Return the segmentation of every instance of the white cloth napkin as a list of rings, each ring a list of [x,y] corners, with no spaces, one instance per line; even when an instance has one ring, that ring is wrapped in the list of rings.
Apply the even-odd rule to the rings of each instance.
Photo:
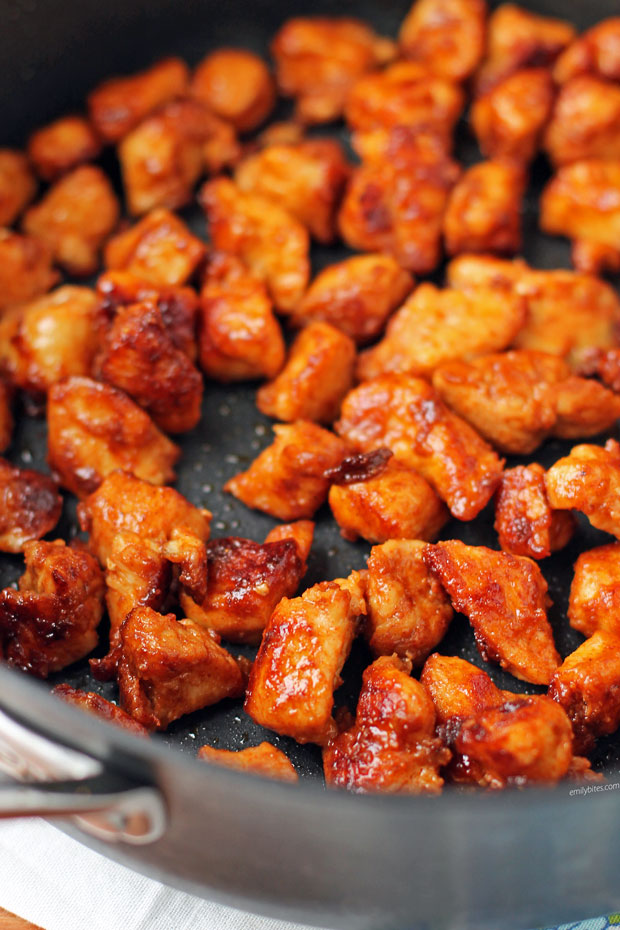
[[[105,858],[74,840],[41,819],[32,818],[18,821],[0,821],[0,906],[48,930],[183,930],[304,930],[301,926],[261,917],[218,905],[164,886]]]

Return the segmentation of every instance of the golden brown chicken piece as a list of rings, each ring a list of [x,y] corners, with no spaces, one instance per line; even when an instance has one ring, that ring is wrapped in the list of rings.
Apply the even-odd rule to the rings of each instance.
[[[329,476],[332,483],[329,493],[329,504],[343,537],[353,541],[360,537],[372,543],[382,543],[395,538],[434,540],[449,517],[447,509],[429,483],[417,472],[389,456],[389,450],[378,449],[372,452],[353,455],[345,459]]]
[[[197,758],[216,765],[245,772],[251,774],[286,782],[297,783],[299,778],[295,769],[285,753],[278,749],[268,742],[262,742],[256,746],[234,751],[219,749],[206,745],[198,750]]]
[[[329,424],[338,416],[343,398],[352,387],[356,355],[355,342],[343,332],[326,322],[312,322],[299,333],[292,344],[284,367],[273,381],[268,382],[258,390],[256,400],[258,409],[264,414],[285,422],[293,422],[300,419]]]
[[[118,671],[119,690],[122,709],[148,729],[164,729],[173,721],[184,715],[218,702],[222,699],[241,696],[244,690],[245,676],[241,666],[218,642],[218,637],[187,619],[178,621],[173,614],[162,615],[148,607],[135,607],[121,626]]]
[[[366,611],[360,575],[356,571],[347,579],[320,583],[308,589],[299,597],[293,599],[283,598],[274,611],[264,632],[262,642],[250,674],[244,710],[257,722],[281,734],[291,736],[300,743],[313,742],[323,745],[335,734],[336,726],[332,717],[333,693],[341,682],[340,673],[351,647],[359,617],[364,615]]]
[[[273,312],[272,305],[264,284],[254,273],[250,272],[238,258],[224,252],[213,252],[209,257],[200,299],[199,320],[199,360],[203,371],[210,377],[224,382],[276,376],[284,364],[286,349],[280,325]]]
[[[575,509],[583,512],[594,526],[620,538],[620,444],[610,438],[604,447],[586,444],[574,446],[569,455],[556,461],[546,474],[545,480],[548,497],[552,507],[567,510]]]
[[[591,275],[600,275],[606,272],[615,273],[620,272],[620,248],[587,239],[576,238],[571,245],[571,262],[576,270]]]
[[[426,282],[417,287],[391,319],[382,340],[359,356],[357,374],[362,381],[390,372],[429,376],[438,367],[457,359],[469,359],[505,348],[513,342],[524,322],[526,314],[525,302],[517,295],[503,294],[488,288],[470,292],[438,288]]]
[[[521,249],[521,225],[522,203],[526,185],[526,175],[521,165],[511,160],[491,160],[476,164],[466,170],[456,184],[450,196],[444,218],[444,233],[446,250],[450,256],[463,252],[483,252],[511,254],[515,253]]]
[[[120,307],[107,333],[99,363],[101,375],[103,379],[128,394],[135,402],[146,410],[160,429],[169,433],[180,433],[193,429],[200,419],[203,388],[202,377],[185,353],[174,344],[164,323],[161,312],[154,303],[146,302]]]
[[[460,169],[446,154],[443,144],[436,136],[413,133],[409,130],[398,127],[390,132],[386,145],[381,145],[381,157],[376,157],[354,169],[339,214],[339,230],[346,244],[356,250],[381,252],[391,256],[405,269],[422,274],[432,271],[440,261],[442,223],[449,192],[458,177]]]
[[[189,88],[189,71],[186,64],[178,58],[168,58],[160,61],[148,69],[130,76],[112,78],[102,83],[91,92],[88,98],[88,104],[91,121],[102,138],[107,142],[117,142],[143,119],[159,107],[177,98],[185,96]]]
[[[285,313],[295,309],[307,286],[310,273],[308,232],[304,226],[282,207],[260,195],[243,193],[229,178],[220,177],[209,182],[201,188],[199,199],[208,217],[212,242],[216,249],[239,257],[257,277],[264,281],[277,309]]]
[[[560,165],[591,158],[620,159],[620,86],[585,74],[570,80],[561,87],[550,122],[545,133],[544,146],[553,164]]]
[[[108,242],[104,255],[106,267],[113,270],[124,270],[158,287],[177,286],[188,282],[205,256],[206,250],[205,244],[192,234],[184,222],[176,215],[165,209],[155,209],[132,227],[118,234]]]
[[[500,480],[503,462],[479,435],[462,419],[449,411],[435,390],[425,381],[406,375],[388,374],[361,385],[349,393],[343,403],[340,420],[335,425],[336,431],[356,449],[368,452],[383,446],[392,450],[396,459],[421,473],[437,491],[455,517],[464,520],[473,519],[490,500]]]
[[[208,568],[205,599],[197,603],[189,594],[181,593],[181,607],[189,618],[200,625],[212,630],[231,642],[260,643],[263,631],[281,598],[294,596],[306,569],[307,550],[298,545],[294,535],[260,543],[247,539],[232,537],[212,540],[207,546]],[[308,526],[311,546],[313,526],[309,521],[302,521],[304,532]]]
[[[399,33],[399,44],[401,52],[405,58],[417,61],[434,74],[447,80],[457,82],[466,80],[477,67],[484,52],[486,33],[486,3],[482,0],[416,0],[401,25]]]
[[[60,265],[70,274],[77,276],[89,276],[98,269],[101,248],[117,225],[120,214],[120,206],[110,182],[102,170],[94,165],[84,165],[75,169],[56,182],[38,203],[27,210],[22,221],[24,231],[46,243],[52,250],[55,262]]]
[[[536,154],[543,129],[548,125],[556,91],[548,68],[524,68],[505,78],[491,90],[474,101],[471,111],[471,124],[483,154],[489,158],[511,158],[523,164],[530,162]]]
[[[282,120],[268,123],[252,141],[247,150],[252,151],[254,145],[258,148],[265,148],[272,145],[289,144],[296,144],[302,142],[305,136],[305,126],[297,121],[291,120]]]
[[[291,319],[293,325],[303,326],[316,321],[325,321],[336,327],[349,336],[358,344],[363,344],[379,336],[391,312],[400,305],[413,287],[413,277],[390,256],[377,253],[352,257],[327,267],[318,274],[310,285]]]
[[[61,539],[53,542],[29,542],[24,545],[26,571],[20,578],[18,591],[10,587],[0,591],[0,653],[8,663],[43,678],[79,660],[93,650],[98,640],[97,629],[103,613],[104,577],[95,559],[80,542],[68,546]]]
[[[543,191],[540,203],[540,225],[543,232],[579,240],[588,240],[616,250],[620,241],[620,158],[609,161],[591,158],[561,166]]]
[[[59,275],[52,267],[52,250],[47,244],[34,237],[20,235],[8,229],[0,228],[0,310],[12,305],[33,299],[49,290],[57,282]]]
[[[614,733],[620,724],[620,636],[611,630],[599,629],[566,658],[553,677],[548,694],[563,707],[571,721],[579,751],[587,752],[591,750],[597,737]]]
[[[526,466],[517,466],[504,472],[496,497],[495,528],[498,534],[501,549],[512,554],[537,559],[545,558],[564,547],[572,538],[575,528],[573,515],[565,511],[556,511],[551,508],[546,493],[543,467],[536,462]]]
[[[53,384],[73,375],[92,375],[95,357],[99,348],[105,321],[100,309],[96,294],[90,288],[65,285],[6,314],[0,323],[0,365],[10,381],[26,391],[45,394]]]
[[[541,16],[512,3],[503,3],[494,10],[488,21],[486,56],[475,78],[476,95],[485,94],[511,74],[525,67],[547,67],[553,64],[557,57],[575,39],[576,31],[573,25],[563,20]]]
[[[597,382],[584,378],[573,376],[558,384],[556,388],[556,401],[557,419],[553,432],[556,437],[567,439],[585,438],[599,434],[614,427],[620,415],[620,397]]]
[[[363,22],[354,18],[298,17],[287,20],[272,41],[271,52],[276,64],[276,76],[279,90],[284,96],[296,98],[296,118],[303,123],[319,123],[330,122],[341,116],[350,89],[358,78],[393,59],[396,54],[396,46],[391,40],[378,36]]]
[[[12,410],[13,390],[5,381],[0,379],[0,452],[4,452],[9,446],[13,437],[14,422]]]
[[[613,543],[594,548],[581,554],[575,563],[567,615],[571,626],[588,637],[593,635],[597,630],[620,634],[620,543]]]
[[[230,123],[240,132],[252,131],[265,121],[276,103],[276,92],[274,80],[265,62],[257,55],[243,48],[221,47],[207,55],[197,66],[191,80],[190,93],[220,118]]]
[[[484,670],[457,656],[445,656],[434,652],[426,661],[420,677],[421,683],[432,699],[435,708],[438,726],[442,730],[457,730],[462,720],[480,715],[485,710],[500,706],[511,696],[510,692],[500,690]]]
[[[43,536],[54,528],[60,517],[62,509],[62,500],[55,482],[48,476],[32,470],[15,467],[5,459],[0,458],[0,551],[5,552],[17,553],[24,550],[24,545]]]
[[[611,80],[620,80],[620,17],[611,17],[601,21],[574,40],[558,59],[553,70],[553,75],[556,82],[561,84],[579,75],[590,74]]]
[[[367,612],[364,631],[374,656],[396,654],[417,666],[422,665],[429,654],[443,638],[446,633],[453,615],[453,610],[440,584],[426,566],[423,556],[425,543],[418,539],[394,539],[372,548],[365,578],[365,589]]]
[[[96,489],[107,475],[118,469],[124,469],[147,481],[157,485],[165,484],[175,479],[173,467],[180,455],[180,449],[158,430],[149,416],[125,394],[110,385],[82,377],[73,377],[52,386],[48,396],[47,418],[48,424],[48,460],[53,471],[58,475],[61,484],[79,497],[83,497]]]
[[[0,148],[0,227],[10,226],[17,218],[35,195],[37,185],[32,173],[27,157],[23,152],[14,149]]]
[[[365,670],[354,723],[331,739],[323,751],[325,779],[328,786],[343,788],[359,793],[374,792],[412,794],[439,794],[444,784],[438,770],[449,761],[451,754],[435,733],[435,714],[432,702],[419,682],[410,677],[410,664],[396,657],[386,657],[378,659]]]
[[[597,376],[608,387],[616,393],[620,393],[620,347],[606,349],[594,347],[587,347],[580,351],[574,358],[574,367],[577,374],[587,376]]]
[[[235,181],[241,191],[262,196],[274,202],[287,211],[307,228],[312,237],[322,243],[332,243],[336,234],[336,215],[344,189],[350,173],[350,168],[340,144],[334,139],[311,139],[289,144],[276,144],[268,146],[244,159],[235,170]]]
[[[51,181],[82,164],[96,158],[101,150],[101,141],[88,120],[80,115],[69,115],[60,118],[36,131],[29,137],[27,150],[29,158],[40,177],[47,181]]]
[[[53,688],[51,693],[58,697],[65,702],[110,723],[129,731],[133,734],[142,737],[148,737],[148,731],[119,707],[103,698],[97,693],[78,690],[67,684],[59,684]]]
[[[350,450],[346,442],[328,431],[311,422],[300,421],[293,424],[279,424],[274,426],[275,440],[253,461],[248,470],[233,477],[224,486],[224,490],[230,493],[249,507],[263,511],[278,519],[286,521],[311,518],[320,505],[326,500],[330,481],[324,474],[327,470],[338,466]]]
[[[546,615],[547,585],[537,564],[529,559],[504,552],[497,552],[482,546],[468,546],[456,539],[427,546],[423,553],[426,563],[446,590],[454,608],[467,616],[473,627],[478,648],[485,661],[495,661],[517,678],[536,684],[548,684],[560,660],[554,644],[552,630]]]

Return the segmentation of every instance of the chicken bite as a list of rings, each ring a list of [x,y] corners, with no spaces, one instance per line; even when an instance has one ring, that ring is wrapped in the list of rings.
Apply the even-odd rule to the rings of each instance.
[[[545,132],[544,147],[555,166],[591,158],[620,159],[620,86],[585,75],[570,80],[561,87],[550,122]]]
[[[373,792],[416,794],[438,794],[444,785],[438,770],[449,761],[451,753],[435,734],[435,715],[432,702],[419,682],[409,676],[410,665],[396,657],[381,657],[365,670],[354,724],[331,739],[323,751],[325,779],[328,786],[343,788],[360,793]]]
[[[483,54],[486,36],[486,3],[482,0],[416,0],[403,21],[399,31],[399,48],[404,57],[419,62],[434,74],[447,80],[457,82],[466,80],[477,67]]]
[[[51,181],[82,164],[97,158],[101,149],[101,141],[88,120],[80,115],[67,115],[36,131],[28,139],[28,156],[40,177],[47,181]]]
[[[521,165],[513,161],[497,159],[479,163],[467,169],[457,182],[450,196],[444,218],[444,233],[446,250],[450,256],[463,252],[485,252],[505,254],[514,254],[521,249],[521,225],[522,201],[526,185],[526,176]]]
[[[617,250],[620,239],[620,157],[610,161],[592,158],[561,166],[543,191],[540,203],[540,226],[544,232],[577,240],[586,240]]]
[[[364,383],[349,393],[343,402],[340,420],[335,425],[336,431],[353,447],[365,452],[384,446],[392,451],[396,459],[424,476],[447,504],[453,516],[463,520],[473,519],[490,500],[500,480],[503,462],[486,442],[462,419],[449,411],[435,390],[425,381],[407,375],[389,374]]]
[[[33,236],[23,236],[8,229],[0,228],[0,311],[14,304],[31,300],[47,292],[58,280],[58,272],[52,268],[52,251],[49,245]]]
[[[62,509],[62,500],[55,482],[49,477],[33,470],[17,468],[5,459],[0,458],[0,551],[14,553],[22,552],[26,543],[40,538],[52,530],[58,522]]]
[[[391,40],[378,36],[364,23],[358,19],[339,17],[296,17],[286,21],[271,42],[271,52],[276,64],[276,78],[280,92],[285,96],[295,98],[296,118],[303,123],[310,124],[329,122],[341,116],[350,89],[360,76],[392,60],[396,54],[396,46]]]
[[[599,377],[603,384],[616,393],[620,393],[620,347],[606,349],[594,347],[588,347],[577,353],[573,361],[576,373],[585,376],[594,376]]]
[[[292,424],[279,424],[274,426],[275,440],[256,458],[247,471],[240,473],[229,480],[224,486],[224,490],[230,493],[249,507],[263,511],[278,519],[286,521],[310,518],[327,497],[330,481],[324,474],[327,470],[338,466],[350,450],[346,442],[328,431],[310,422],[300,421]]]
[[[271,112],[276,102],[275,82],[265,62],[257,55],[244,48],[223,47],[213,51],[200,62],[193,73],[190,88],[191,95],[202,103],[220,118],[230,123],[240,132],[252,131],[265,121]]]
[[[465,614],[471,622],[479,651],[485,661],[494,661],[517,678],[536,684],[548,684],[560,661],[553,639],[552,630],[546,615],[548,600],[546,582],[537,564],[529,559],[504,552],[497,552],[482,546],[468,546],[456,539],[427,546],[423,553],[426,563],[445,589],[455,609]]]
[[[611,438],[603,447],[586,444],[574,446],[569,455],[556,461],[545,476],[547,494],[552,507],[564,510],[574,509],[583,512],[594,526],[620,538],[620,444]]]
[[[426,282],[417,287],[391,319],[382,340],[359,356],[357,371],[359,379],[366,380],[390,372],[429,376],[438,367],[457,359],[469,359],[505,348],[513,342],[525,320],[526,310],[524,300],[517,295],[501,294],[488,288],[469,293],[451,289],[440,289]]]
[[[24,546],[26,570],[19,580],[18,590],[9,587],[0,592],[0,653],[8,663],[43,678],[79,660],[93,650],[98,640],[97,629],[103,613],[103,599],[104,587],[103,575],[95,559],[80,542],[68,546],[61,539],[53,542],[27,542]]]
[[[582,552],[575,563],[567,615],[571,626],[588,637],[593,635],[597,630],[620,634],[620,543],[611,543]]]
[[[61,684],[54,687],[51,693],[65,702],[105,721],[111,723],[140,737],[148,737],[148,731],[143,726],[133,719],[118,706],[108,701],[95,692],[87,692],[74,688],[67,684]]]
[[[48,395],[47,419],[48,423],[48,460],[53,471],[58,475],[61,484],[79,497],[83,497],[95,490],[106,476],[118,469],[123,469],[157,485],[168,483],[175,478],[173,467],[180,455],[180,449],[158,430],[149,416],[126,395],[110,385],[82,377],[73,377],[52,386]]]
[[[260,648],[250,674],[244,710],[257,722],[281,734],[291,736],[300,743],[313,742],[323,745],[335,734],[336,726],[332,717],[333,693],[341,682],[340,673],[351,647],[359,617],[364,615],[366,610],[359,572],[354,572],[349,578],[317,584],[295,599],[283,598],[274,611],[264,632]]]
[[[8,227],[14,222],[34,197],[37,185],[25,154],[17,150],[5,148],[0,148],[0,227]]]
[[[611,17],[602,20],[576,38],[558,58],[553,69],[554,80],[561,84],[579,75],[590,74],[611,80],[620,80],[620,17]]]
[[[438,726],[442,730],[457,729],[461,722],[468,718],[477,716],[486,710],[500,706],[511,693],[499,689],[484,670],[457,656],[445,656],[434,652],[426,661],[420,677],[420,682],[431,697],[435,708]]]
[[[556,387],[556,405],[557,419],[552,435],[565,439],[587,438],[609,430],[615,426],[620,414],[620,397],[596,381],[574,376],[559,383]]]
[[[620,247],[612,246],[591,240],[576,238],[571,245],[571,261],[575,269],[589,275],[601,275],[606,272],[615,273],[620,272]]]
[[[568,512],[555,510],[551,507],[546,493],[543,467],[536,462],[526,466],[517,466],[504,472],[496,496],[495,528],[498,534],[500,547],[504,551],[538,560],[547,557],[553,552],[560,550],[569,542],[575,531],[575,518]]]
[[[197,759],[227,768],[281,781],[293,783],[298,782],[299,778],[292,764],[285,753],[267,742],[263,742],[256,746],[234,751],[218,749],[205,745],[198,750]]]

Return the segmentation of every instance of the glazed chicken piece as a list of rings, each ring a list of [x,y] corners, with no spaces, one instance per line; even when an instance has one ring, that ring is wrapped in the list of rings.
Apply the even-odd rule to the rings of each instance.
[[[463,252],[485,252],[505,254],[514,254],[521,249],[521,225],[522,203],[526,185],[526,176],[521,165],[509,160],[492,160],[479,163],[467,169],[457,182],[450,196],[444,218],[444,233],[446,250],[450,256]]]
[[[401,25],[399,33],[399,46],[402,55],[421,64],[434,74],[449,81],[457,82],[466,80],[477,67],[484,52],[486,33],[486,3],[482,0],[416,0]]]
[[[271,52],[276,64],[276,76],[279,92],[285,96],[295,98],[295,116],[301,123],[310,124],[330,122],[341,116],[349,91],[359,77],[392,60],[396,54],[396,46],[391,40],[378,36],[363,22],[354,18],[298,17],[287,20],[271,42]]]
[[[101,375],[104,380],[128,394],[136,403],[147,411],[161,430],[168,433],[181,433],[193,429],[200,419],[203,390],[202,377],[185,353],[174,344],[164,323],[161,312],[155,303],[146,302],[120,307],[107,333],[99,363]]]
[[[503,294],[488,288],[470,292],[439,288],[425,282],[417,287],[391,319],[382,340],[359,356],[357,371],[360,380],[366,380],[388,372],[405,373],[428,376],[438,367],[457,359],[469,359],[506,348],[513,342],[525,320],[526,310],[524,300],[517,295]]]
[[[214,631],[230,642],[260,643],[263,631],[281,598],[294,596],[306,569],[306,559],[312,543],[313,524],[307,520],[288,527],[278,527],[279,539],[267,538],[263,544],[237,537],[215,539],[207,544],[208,569],[205,598],[198,603],[187,593],[181,593],[181,606],[187,616],[196,623]]]
[[[46,243],[51,249],[56,263],[60,264],[70,275],[87,276],[97,271],[101,248],[117,225],[120,215],[120,207],[113,189],[107,177],[99,167],[84,164],[63,177],[50,188],[39,203],[27,210],[22,223],[24,231]]]
[[[332,482],[328,498],[330,507],[343,537],[353,541],[360,537],[372,543],[382,543],[394,538],[434,540],[449,517],[447,509],[429,483],[416,471],[390,457],[391,453],[386,449],[378,449],[373,452],[358,454],[345,458],[340,466],[328,473]]]
[[[578,509],[587,516],[592,525],[620,538],[620,444],[610,438],[604,447],[586,444],[574,446],[569,455],[556,461],[546,474],[545,479],[547,494],[552,507],[564,510]]]
[[[447,504],[453,516],[463,520],[473,519],[490,500],[500,480],[503,462],[486,442],[462,419],[449,411],[435,390],[425,381],[405,375],[389,374],[364,383],[349,393],[343,402],[340,420],[335,425],[336,431],[355,448],[365,452],[384,446],[392,450],[396,459],[423,475]]]
[[[443,589],[426,565],[423,556],[425,543],[418,539],[393,539],[372,548],[365,578],[365,589],[367,612],[364,631],[374,656],[395,654],[417,666],[421,665],[446,634],[453,615],[453,610]]]
[[[615,273],[620,272],[620,247],[616,247],[586,239],[576,239],[571,243],[571,260],[575,269],[589,275],[600,275],[606,272]]]
[[[0,148],[0,227],[8,227],[15,221],[34,196],[37,186],[26,156],[23,152],[14,149]]]
[[[295,309],[307,286],[310,273],[308,232],[302,224],[284,209],[263,196],[245,193],[229,179],[220,177],[203,185],[199,197],[209,220],[211,238],[215,249],[238,256],[258,278],[264,281],[277,309],[285,313]]]
[[[250,674],[244,710],[258,723],[283,735],[291,736],[300,743],[313,742],[323,745],[335,734],[336,725],[332,717],[333,693],[341,682],[340,673],[351,647],[358,620],[366,611],[360,574],[355,571],[349,578],[317,584],[295,599],[283,598],[274,611],[264,632],[262,642]]]
[[[571,626],[588,637],[593,635],[598,629],[620,635],[620,543],[614,543],[594,548],[580,554],[575,564],[567,615]]]
[[[276,92],[274,80],[265,62],[257,55],[243,48],[218,48],[205,57],[197,66],[191,80],[190,93],[221,119],[230,123],[240,132],[250,132],[262,124],[270,114],[276,102]]]
[[[620,17],[611,17],[601,21],[573,41],[557,60],[553,70],[554,81],[561,84],[579,75],[590,74],[611,80],[620,80]]]
[[[375,253],[352,257],[323,269],[311,283],[291,319],[292,325],[303,326],[313,322],[324,321],[341,330],[359,344],[371,341],[380,335],[391,312],[400,305],[413,287],[413,277],[390,256]]]
[[[620,159],[620,86],[588,75],[584,75],[573,79],[564,84],[560,90],[553,113],[553,117],[547,127],[543,145],[553,164],[560,165],[582,160],[595,158]]]
[[[0,365],[10,381],[24,390],[37,394],[44,394],[57,382],[73,375],[91,375],[105,322],[100,310],[96,294],[88,288],[66,285],[7,313],[0,322]]]
[[[223,767],[281,781],[295,783],[300,779],[286,754],[267,742],[263,742],[258,745],[235,751],[214,748],[207,745],[200,748],[197,755],[198,759]]]
[[[531,161],[537,153],[540,137],[550,118],[554,101],[555,91],[550,72],[545,68],[524,68],[505,78],[491,90],[474,101],[471,111],[471,124],[483,154],[491,159],[506,158],[525,164]]]
[[[616,393],[620,393],[620,348],[613,348],[605,349],[593,347],[584,349],[574,358],[574,366],[577,374],[587,376],[597,376],[608,387]]]
[[[173,467],[180,455],[180,449],[158,430],[149,416],[125,394],[110,385],[80,377],[73,377],[52,386],[48,395],[47,419],[48,425],[48,462],[63,486],[79,497],[83,497],[96,489],[107,475],[118,469],[123,469],[158,486],[170,482],[175,478]]]
[[[175,99],[186,95],[189,88],[189,72],[186,64],[178,58],[169,58],[159,62],[148,69],[130,76],[113,78],[102,83],[89,94],[88,101],[90,117],[95,128],[104,141],[109,143],[117,142],[149,114],[161,106]]]
[[[556,400],[557,420],[553,433],[557,437],[567,439],[585,438],[599,434],[614,427],[620,414],[620,397],[596,381],[574,376],[569,378],[557,385],[556,392]]]
[[[439,731],[457,730],[461,722],[467,718],[476,717],[486,710],[501,706],[509,696],[514,696],[509,692],[500,690],[484,670],[457,656],[445,656],[434,652],[426,661],[420,677],[420,682],[431,697],[435,708]]]
[[[40,177],[47,181],[52,181],[82,164],[97,158],[101,150],[101,141],[88,120],[80,115],[69,115],[60,118],[36,131],[29,137],[27,150],[29,159]]]
[[[526,466],[517,466],[504,472],[496,497],[495,528],[498,534],[501,549],[514,555],[525,556],[536,560],[548,557],[551,553],[562,549],[571,539],[575,530],[575,521],[573,515],[565,511],[555,510],[550,506],[546,491],[543,467],[536,462]]]
[[[287,211],[307,228],[311,236],[318,241],[327,244],[334,240],[336,233],[336,215],[344,189],[350,173],[350,168],[340,144],[333,139],[310,139],[291,144],[276,144],[268,146],[244,159],[235,170],[235,182],[242,192],[262,196],[274,202]]]
[[[276,377],[258,390],[256,400],[258,409],[264,414],[285,422],[293,422],[300,419],[329,424],[338,416],[343,398],[352,387],[356,355],[355,344],[351,338],[327,322],[312,322],[299,333],[292,344],[284,367]]]
[[[123,270],[158,287],[173,287],[186,284],[193,275],[206,253],[206,247],[189,229],[179,217],[165,209],[157,209],[148,214],[132,227],[118,234],[108,242],[104,255],[106,267],[112,270]]]
[[[273,312],[272,305],[264,283],[236,257],[223,252],[210,253],[200,298],[199,321],[199,359],[202,370],[210,377],[224,382],[276,376],[284,363],[286,350],[281,328]]]
[[[398,127],[391,130],[380,147],[380,154],[354,169],[339,214],[339,230],[346,244],[356,250],[384,253],[392,257],[405,269],[422,274],[435,270],[441,256],[441,238],[443,218],[449,192],[459,175],[459,166],[447,156],[442,141],[433,135],[413,133],[407,128]]]
[[[427,546],[423,553],[426,563],[445,589],[455,609],[465,614],[471,622],[479,651],[485,661],[494,661],[517,678],[536,684],[548,684],[560,660],[554,644],[552,631],[546,615],[547,585],[537,564],[529,559],[479,546],[468,546],[456,539]]]
[[[33,470],[17,468],[5,459],[0,458],[0,551],[14,553],[22,552],[26,544],[47,534],[56,526],[62,512],[62,499],[58,491],[56,483],[49,477]]]
[[[13,390],[6,382],[0,379],[0,452],[5,451],[9,446],[13,437],[14,422],[12,410]]]
[[[414,794],[439,794],[444,782],[438,770],[449,761],[451,754],[435,733],[435,714],[432,702],[419,682],[410,677],[410,664],[394,656],[379,658],[365,670],[354,723],[329,741],[323,752],[325,778],[327,786],[343,788],[359,793],[376,792]]]
[[[148,607],[136,607],[126,618],[120,630],[118,677],[121,707],[147,729],[165,729],[173,721],[184,715],[229,698],[239,697],[244,693],[245,675],[242,667],[219,643],[216,635],[187,619],[178,621],[173,614],[162,615]]]
[[[0,591],[0,653],[8,663],[43,678],[79,660],[93,650],[98,640],[97,629],[103,613],[103,599],[104,587],[103,575],[95,559],[80,542],[68,546],[61,539],[53,542],[26,542],[24,548],[26,569],[19,581],[18,591],[10,587]]]
[[[324,476],[327,470],[338,466],[350,450],[346,442],[328,431],[310,422],[301,421],[291,424],[274,425],[275,440],[253,461],[248,470],[233,477],[224,486],[224,490],[230,493],[249,507],[263,511],[278,519],[285,521],[311,518],[327,497],[330,480]]]
[[[576,30],[571,24],[563,20],[540,16],[513,3],[504,3],[495,9],[489,18],[488,24],[486,56],[475,78],[475,90],[477,95],[487,93],[508,76],[523,68],[532,67],[549,67],[575,38]]]
[[[57,282],[59,275],[52,267],[52,251],[48,244],[32,236],[23,236],[8,229],[0,228],[0,310],[12,305],[31,300],[47,292]]]
[[[74,688],[67,684],[61,684],[54,687],[51,693],[58,697],[65,702],[107,722],[113,724],[138,736],[145,737],[149,735],[147,729],[133,719],[118,706],[108,701],[95,692],[87,692]]]

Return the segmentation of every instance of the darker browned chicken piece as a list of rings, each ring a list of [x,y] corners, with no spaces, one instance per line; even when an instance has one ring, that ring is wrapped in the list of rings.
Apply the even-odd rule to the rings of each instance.
[[[27,150],[29,158],[40,177],[47,181],[51,181],[82,164],[96,158],[101,150],[101,141],[88,120],[80,115],[69,115],[60,118],[36,131],[29,137]]]
[[[17,468],[4,459],[0,458],[0,551],[16,553],[24,550],[24,546],[29,542],[40,538],[52,530],[59,520],[62,509],[62,500],[55,482],[49,477],[33,470]]]
[[[569,455],[556,461],[546,474],[545,479],[547,494],[552,507],[564,510],[574,509],[583,512],[594,526],[620,538],[620,444],[611,438],[603,447],[587,444],[574,446]]]
[[[399,46],[404,57],[419,62],[434,74],[450,81],[463,81],[469,77],[478,65],[483,54],[486,36],[486,18],[487,10],[485,0],[416,0],[401,25],[399,33]]]
[[[35,195],[37,185],[25,153],[15,149],[0,148],[0,227],[8,227],[15,221]]]
[[[612,543],[591,549],[580,554],[574,566],[574,576],[572,581],[567,615],[571,626],[588,637],[593,635],[597,630],[620,634],[620,543]]]
[[[545,132],[544,146],[552,162],[557,166],[589,158],[620,159],[620,86],[594,77],[584,75],[573,79],[564,84],[560,90],[554,109],[552,118]]]
[[[546,492],[543,467],[536,462],[526,466],[517,466],[504,472],[496,497],[495,528],[498,534],[501,549],[510,553],[535,559],[545,558],[564,547],[573,536],[576,524],[573,515],[566,511],[552,510]]]
[[[63,701],[105,721],[111,723],[140,737],[148,737],[148,732],[145,728],[116,705],[108,701],[98,694],[93,692],[87,692],[74,688],[67,684],[61,684],[54,687],[51,693],[63,700]]]
[[[445,656],[434,652],[426,661],[419,680],[432,698],[436,713],[438,726],[441,731],[455,733],[465,719],[478,716],[485,710],[500,706],[510,696],[510,692],[500,690],[484,670],[457,656]]]
[[[0,309],[31,300],[47,292],[57,282],[59,275],[52,267],[52,251],[49,245],[32,236],[24,236],[3,227],[0,231]]]
[[[590,74],[611,80],[620,80],[620,17],[610,17],[599,22],[573,41],[557,60],[553,72],[554,79],[560,84],[582,74]]]
[[[295,783],[299,780],[297,773],[285,753],[267,742],[263,742],[258,745],[235,751],[230,751],[223,749],[217,749],[207,745],[200,748],[197,755],[198,759],[223,767],[281,781]]]
[[[244,48],[224,47],[211,52],[197,65],[191,80],[190,93],[219,117],[231,124],[240,132],[248,132],[257,128],[269,116],[276,102],[276,92],[274,80],[265,62],[257,55]]]

